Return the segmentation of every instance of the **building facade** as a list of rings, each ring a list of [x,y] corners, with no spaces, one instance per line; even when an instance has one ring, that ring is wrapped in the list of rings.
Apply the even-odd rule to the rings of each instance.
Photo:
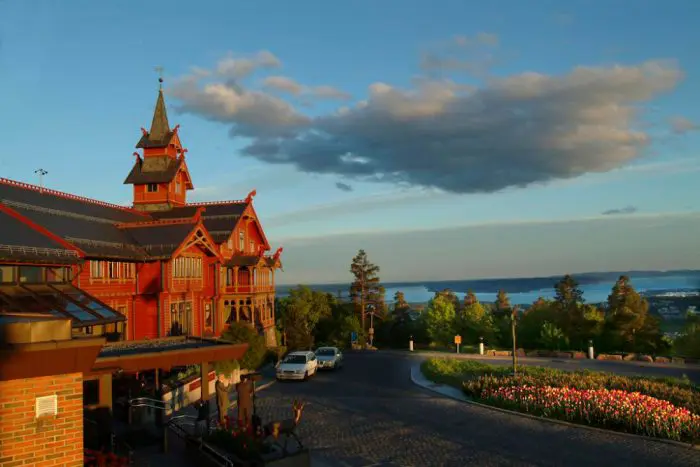
[[[253,205],[254,190],[243,200],[188,204],[187,193],[194,189],[178,127],[170,128],[162,88],[158,95],[150,130],[142,129],[133,166],[124,183],[133,186],[133,207],[124,207],[6,179],[0,179],[0,215],[3,226],[0,230],[0,310],[48,312],[72,317],[74,334],[105,335],[111,340],[136,340],[177,335],[219,336],[233,320],[250,323],[263,335],[270,346],[276,345],[274,322],[275,272],[281,268],[281,248],[270,254],[272,250]]]

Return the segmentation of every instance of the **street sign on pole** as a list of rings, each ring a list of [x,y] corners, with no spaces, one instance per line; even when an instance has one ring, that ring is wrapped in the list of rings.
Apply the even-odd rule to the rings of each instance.
[[[351,332],[351,343],[356,343],[357,341],[357,332],[353,332],[355,331]]]
[[[454,342],[456,345],[457,349],[457,353],[459,353],[459,348],[462,341],[460,335],[456,335],[454,338]]]

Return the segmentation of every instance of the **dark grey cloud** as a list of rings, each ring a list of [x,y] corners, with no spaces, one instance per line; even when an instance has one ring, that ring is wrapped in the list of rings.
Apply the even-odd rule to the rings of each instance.
[[[639,113],[650,100],[673,89],[682,78],[682,71],[672,61],[648,61],[635,66],[577,67],[565,75],[555,76],[529,72],[502,78],[488,78],[480,88],[429,77],[414,80],[414,88],[402,89],[380,82],[370,85],[366,99],[328,114],[310,117],[280,98],[258,90],[235,90],[223,82],[200,83],[201,79],[193,75],[182,79],[171,93],[181,101],[183,110],[231,125],[231,136],[247,136],[252,140],[242,151],[244,155],[272,164],[289,164],[304,172],[339,175],[347,180],[385,182],[406,186],[433,188],[454,193],[494,192],[502,189],[576,177],[590,172],[605,172],[624,165],[641,155],[650,140],[647,129],[639,125]],[[480,42],[495,45],[495,38],[486,36]]]
[[[351,185],[341,182],[336,182],[335,187],[342,191],[349,192],[353,191],[353,187]]]
[[[628,205],[630,206],[622,207],[624,208],[610,209],[603,212],[601,213],[604,215],[612,215],[633,214],[637,212],[638,212],[638,208],[634,206]]]

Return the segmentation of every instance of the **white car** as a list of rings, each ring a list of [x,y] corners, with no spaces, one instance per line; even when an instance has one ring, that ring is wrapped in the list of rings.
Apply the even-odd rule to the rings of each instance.
[[[277,380],[306,380],[311,376],[316,374],[318,366],[316,355],[311,351],[295,351],[290,353],[277,365],[276,372],[276,376]]]
[[[342,352],[336,347],[319,347],[315,352],[317,359],[319,369],[337,369],[343,366],[344,361]]]

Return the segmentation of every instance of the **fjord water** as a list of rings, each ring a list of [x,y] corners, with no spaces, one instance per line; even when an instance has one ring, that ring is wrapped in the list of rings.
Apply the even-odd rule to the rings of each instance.
[[[698,282],[697,277],[682,275],[658,277],[631,276],[632,283],[636,290],[647,294],[664,291],[693,291],[698,289]],[[419,282],[414,285],[407,285],[399,287],[387,287],[386,292],[387,301],[391,300],[397,291],[403,292],[408,303],[419,303],[426,302],[434,296],[434,291]],[[594,283],[585,284],[580,286],[584,294],[584,298],[587,303],[597,303],[606,301],[615,281],[602,281]],[[554,280],[552,286],[548,288],[516,293],[508,293],[512,304],[531,304],[540,297],[546,298],[554,298]],[[497,290],[480,291],[475,289],[476,295],[480,301],[491,302],[495,300]],[[457,296],[462,299],[467,290],[455,290]]]

